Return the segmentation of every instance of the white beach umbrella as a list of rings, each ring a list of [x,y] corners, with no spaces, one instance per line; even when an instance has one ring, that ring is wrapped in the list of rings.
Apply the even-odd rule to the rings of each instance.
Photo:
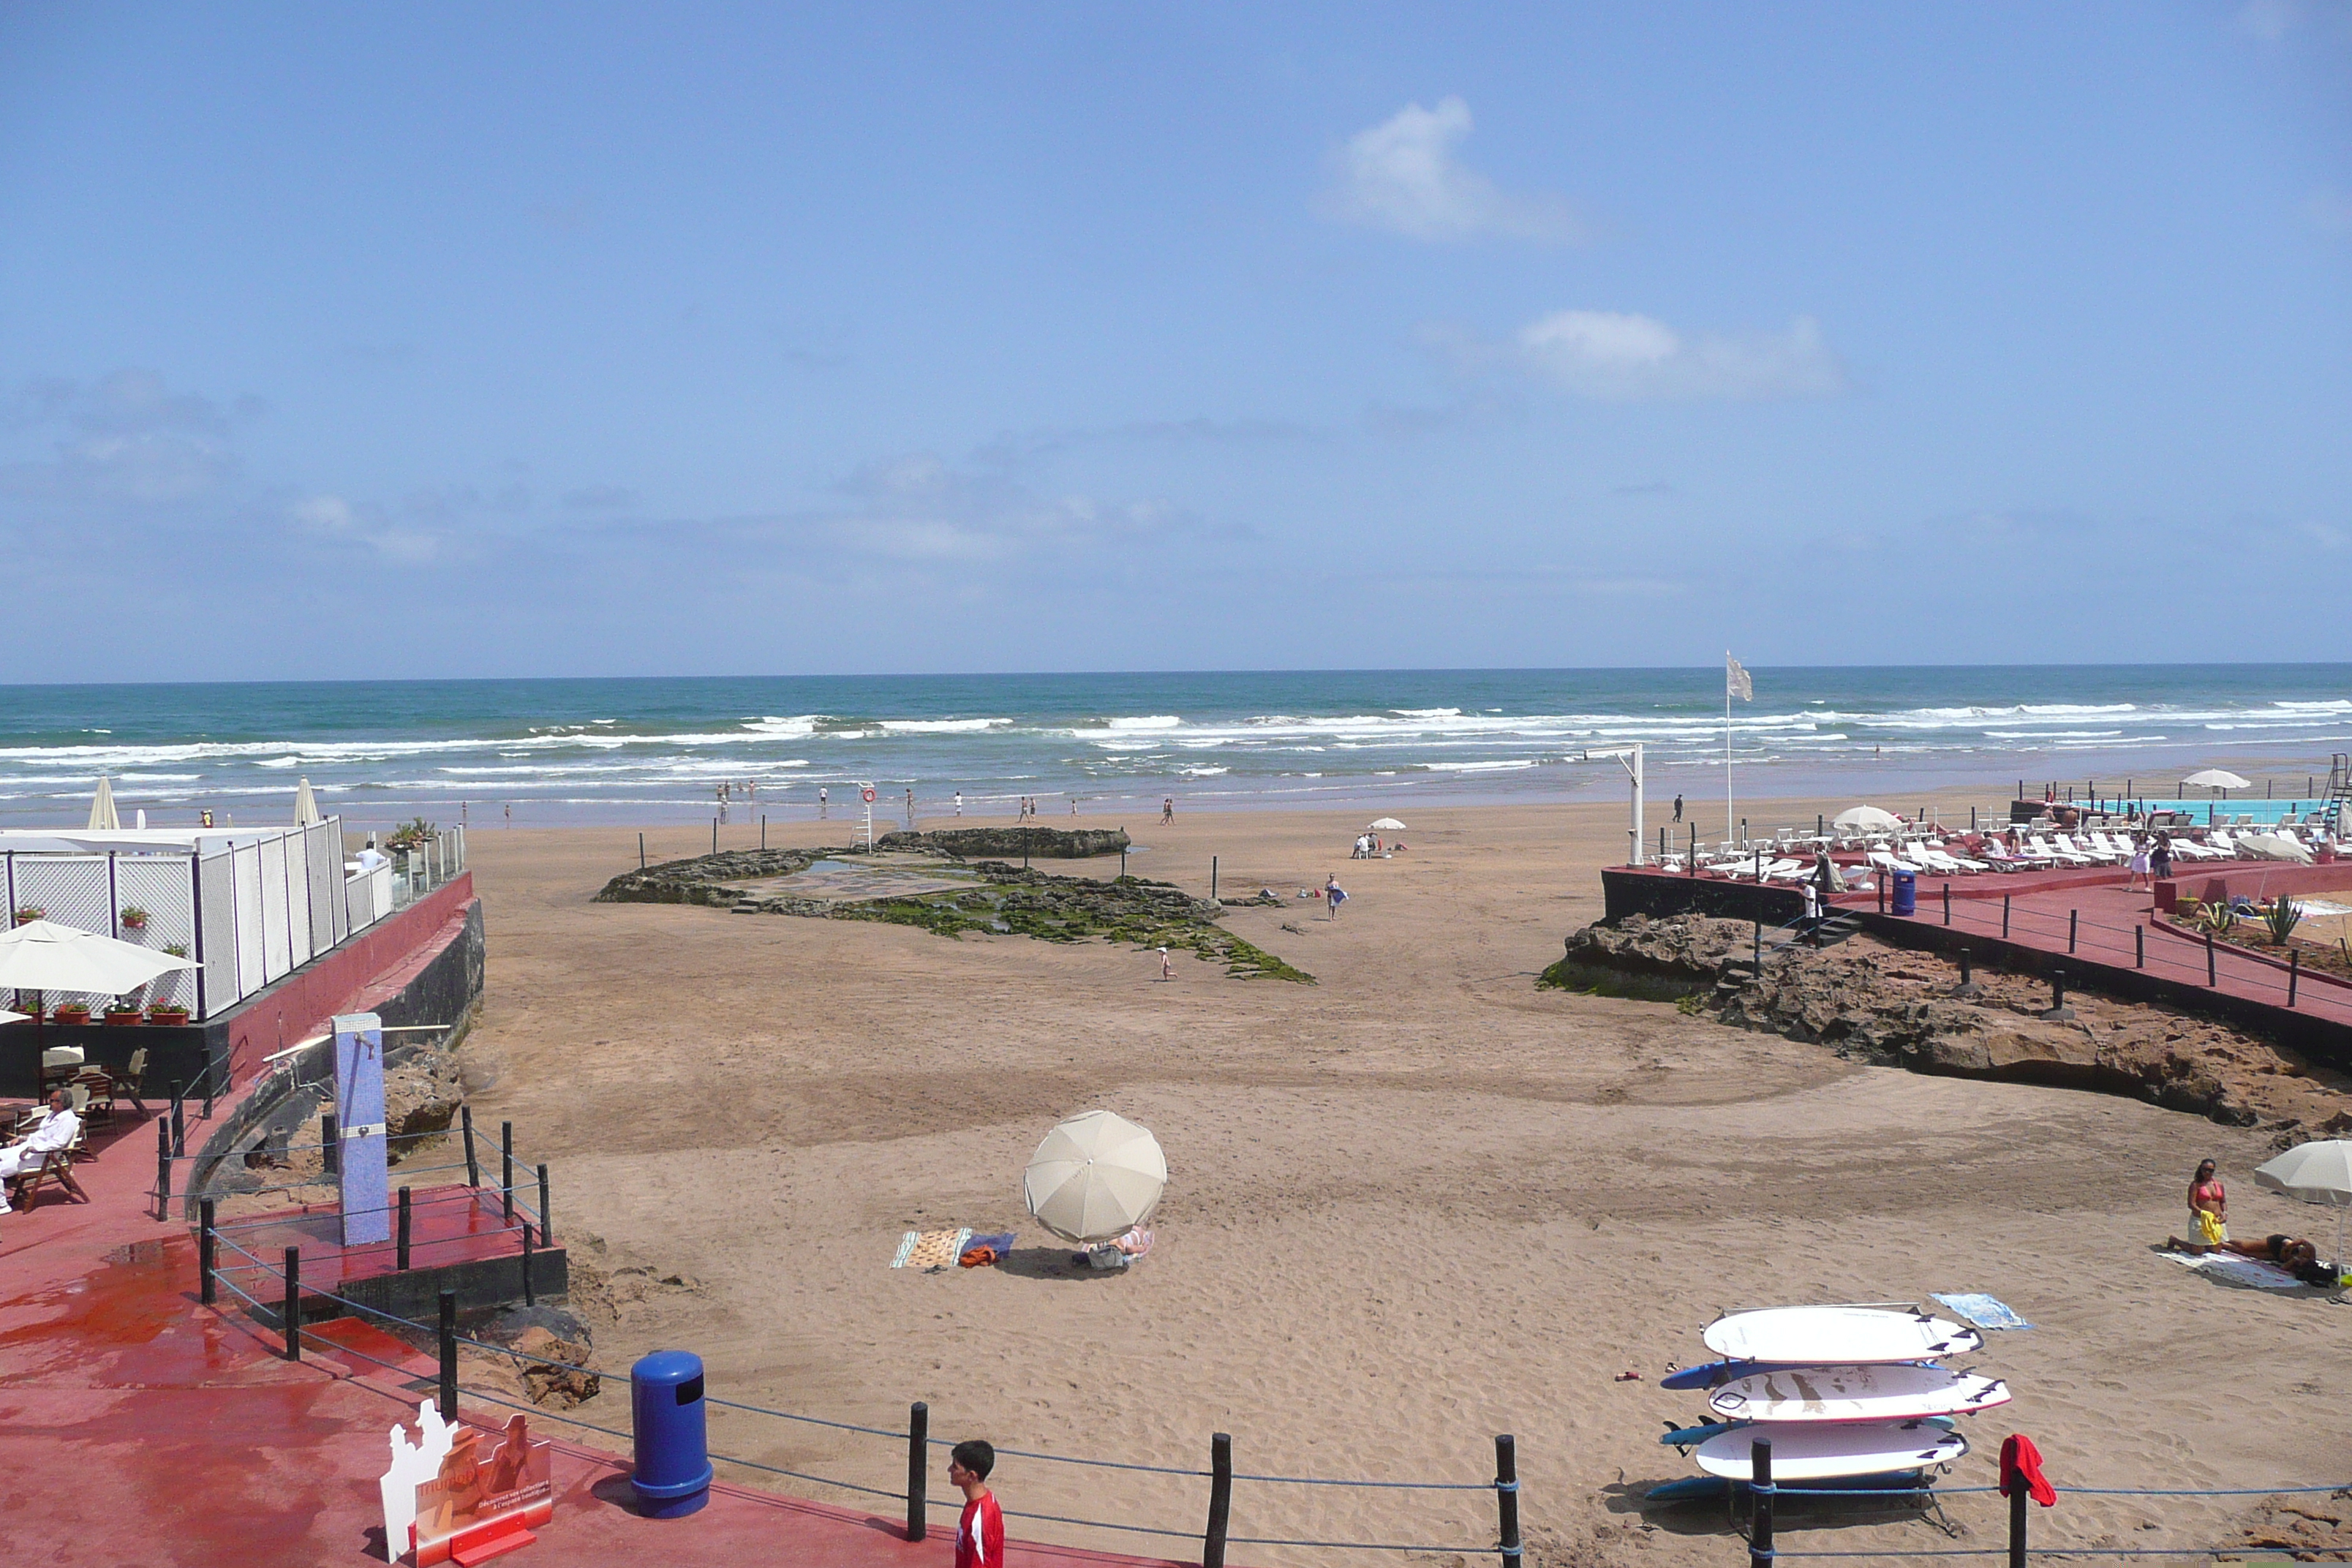
[[[2307,865],[2314,862],[2310,849],[2297,840],[2280,834],[2270,833],[2249,835],[2237,840],[2241,848],[2260,858]]]
[[[2340,1278],[2346,1268],[2343,1247],[2344,1211],[2352,1205],[2352,1140],[2332,1140],[2303,1143],[2257,1168],[2254,1173],[2258,1184],[2303,1201],[2335,1206],[2338,1215],[2333,1263]]]
[[[120,823],[113,798],[110,777],[102,775],[99,781],[86,826],[88,830],[120,831]]]
[[[1040,1143],[1024,1173],[1023,1187],[1030,1213],[1055,1235],[1080,1245],[1112,1239],[1149,1217],[1165,1188],[1167,1171],[1163,1154],[1151,1132],[1106,1110],[1084,1112],[1055,1126]]]
[[[1847,808],[1832,819],[1833,826],[1843,828],[1864,829],[1890,829],[1901,826],[1901,819],[1894,814],[1866,804]]]
[[[25,1021],[29,1016],[17,1013],[5,1009],[0,1009],[0,1025]]]
[[[2213,788],[2220,790],[2250,788],[2251,781],[2226,770],[2208,769],[2190,775],[2183,782],[2185,785]]]
[[[1369,824],[1369,830],[1379,832],[1400,832],[1407,830],[1405,824],[1396,818],[1385,816],[1375,820]]]
[[[32,921],[0,934],[0,988],[121,994],[168,973],[198,969],[196,962],[42,919]]]
[[[306,775],[299,779],[295,805],[294,822],[299,826],[306,826],[320,824],[324,820]]]

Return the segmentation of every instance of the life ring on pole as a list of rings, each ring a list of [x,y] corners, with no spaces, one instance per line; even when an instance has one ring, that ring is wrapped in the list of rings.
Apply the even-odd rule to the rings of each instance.
[[[877,797],[876,789],[872,787],[864,787],[861,792],[861,797],[864,803],[870,804],[874,803]]]

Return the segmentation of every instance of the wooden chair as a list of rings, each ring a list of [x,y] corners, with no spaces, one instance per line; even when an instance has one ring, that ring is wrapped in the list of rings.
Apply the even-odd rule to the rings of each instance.
[[[18,1178],[16,1195],[10,1201],[20,1210],[28,1211],[35,1206],[39,1193],[44,1184],[56,1185],[65,1191],[65,1179],[73,1157],[72,1149],[55,1151],[30,1175]]]
[[[142,1046],[132,1051],[126,1067],[120,1072],[108,1074],[111,1089],[109,1097],[110,1113],[115,1098],[128,1098],[142,1116],[149,1113],[141,1098],[148,1058],[148,1048]]]

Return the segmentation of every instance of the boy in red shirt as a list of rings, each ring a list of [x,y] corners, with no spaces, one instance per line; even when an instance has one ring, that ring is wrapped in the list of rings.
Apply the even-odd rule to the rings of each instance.
[[[984,1440],[970,1439],[954,1445],[947,1475],[966,1499],[956,1535],[954,1568],[1003,1568],[1005,1562],[1003,1518],[994,1497],[985,1483],[994,1465],[993,1447]]]

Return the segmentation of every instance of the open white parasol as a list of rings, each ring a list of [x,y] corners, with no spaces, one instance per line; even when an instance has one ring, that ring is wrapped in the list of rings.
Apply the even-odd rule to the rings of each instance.
[[[0,933],[0,987],[118,995],[151,982],[163,973],[201,968],[196,962],[42,919],[29,921]]]
[[[1162,1152],[1151,1132],[1108,1110],[1096,1109],[1057,1124],[1038,1146],[1024,1174],[1024,1194],[1030,1213],[1056,1236],[1081,1245],[1113,1239],[1149,1217],[1164,1190],[1168,1173]]]
[[[2337,1212],[2336,1238],[2332,1262],[2340,1279],[2347,1271],[2343,1250],[2344,1213],[2352,1205],[2352,1141],[2339,1139],[2303,1143],[2255,1169],[2255,1179],[2263,1186],[2304,1201],[2335,1207]]]
[[[1868,805],[1862,805],[1847,808],[1832,819],[1834,826],[1848,829],[1880,830],[1900,827],[1902,820],[1895,815]]]
[[[2192,774],[2181,782],[2188,786],[2207,787],[2223,791],[2251,787],[2251,781],[2226,770],[2208,769]]]
[[[1368,825],[1368,830],[1377,832],[1400,832],[1407,830],[1405,824],[1396,818],[1385,816],[1375,820]]]

